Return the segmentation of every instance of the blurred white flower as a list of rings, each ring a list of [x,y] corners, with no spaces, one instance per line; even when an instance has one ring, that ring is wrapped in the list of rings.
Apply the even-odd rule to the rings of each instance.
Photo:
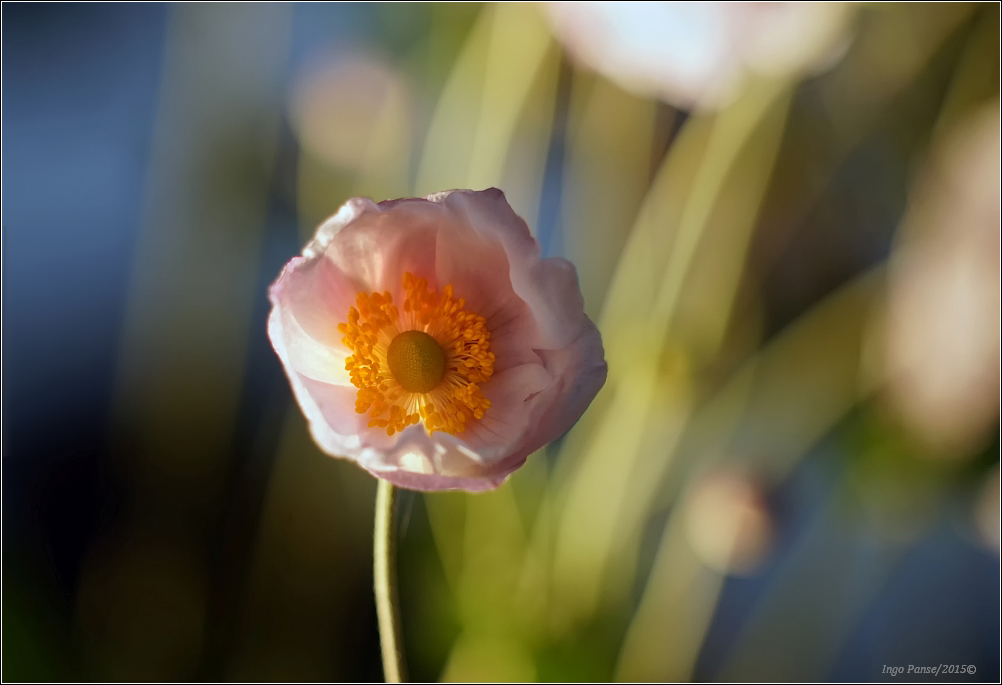
[[[916,434],[943,456],[965,456],[980,445],[997,418],[999,406],[1000,292],[1000,121],[997,102],[958,130],[934,152],[924,178],[914,194],[903,234],[903,243],[892,263],[885,361],[889,378],[889,398],[895,410]]]
[[[699,559],[707,566],[721,572],[740,575],[754,572],[766,558],[772,546],[773,534],[773,518],[767,506],[765,494],[755,480],[744,473],[729,469],[718,469],[701,477],[692,488],[685,503],[685,531],[691,547]]]
[[[744,79],[750,74],[774,75],[812,73],[832,65],[848,45],[847,23],[854,8],[848,3],[608,2],[552,3],[546,5],[556,36],[576,59],[642,97],[658,97],[680,108],[716,108],[727,104],[737,93]]]
[[[318,56],[298,75],[291,95],[289,116],[292,128],[304,150],[331,166],[356,170],[380,156],[401,157],[410,142],[412,102],[408,85],[403,76],[378,58],[364,54]]]

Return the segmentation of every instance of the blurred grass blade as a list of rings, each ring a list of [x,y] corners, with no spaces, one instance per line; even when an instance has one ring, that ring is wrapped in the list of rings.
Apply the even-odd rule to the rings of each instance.
[[[531,5],[518,3],[485,6],[473,28],[443,90],[427,135],[415,186],[415,194],[420,195],[458,187],[479,189],[501,184],[523,119],[528,115],[534,124],[526,144],[516,147],[534,153],[514,170],[513,179],[522,179],[527,173],[534,182],[528,184],[536,202],[552,123],[552,110],[559,59],[559,53],[538,10]],[[509,198],[513,207],[533,224],[536,207],[517,197]]]
[[[620,255],[627,241],[649,185],[658,106],[655,102],[636,97],[606,79],[576,70],[573,77],[568,124],[568,137],[562,197],[565,255],[577,268],[587,315],[594,320],[598,320]],[[670,122],[661,124],[666,129]]]
[[[691,679],[691,671],[709,625],[724,578],[721,572],[705,567],[694,553],[685,536],[683,517],[675,515],[667,524],[656,555],[650,581],[645,589],[642,600],[634,616],[620,655],[615,676],[616,682],[683,682]]]
[[[116,516],[117,527],[97,543],[81,574],[77,591],[78,617],[83,644],[97,667],[91,674],[99,680],[185,680],[197,676],[196,666],[210,634],[210,562],[203,549],[221,523],[226,481],[232,462],[253,308],[259,297],[259,258],[279,140],[282,79],[288,56],[292,18],[289,6],[171,5],[162,81],[149,168],[143,222],[135,252],[121,348],[113,417],[115,434],[130,436],[116,447],[132,505]]]
[[[746,364],[728,385],[695,413],[678,448],[679,462],[662,497],[661,506],[677,503],[681,491],[701,474],[724,463],[740,464],[743,459],[753,459],[756,472],[774,483],[786,477],[801,455],[838,421],[859,400],[859,366],[864,334],[876,296],[882,291],[883,268],[861,276],[829,297],[792,325]],[[688,680],[716,603],[721,580],[719,573],[700,564],[683,533],[683,508],[673,505],[643,597],[632,622],[620,657],[617,678],[623,680]],[[651,649],[652,643],[671,644],[671,649]],[[685,588],[699,588],[691,595]]]
[[[568,454],[582,454],[561,473],[564,503],[557,534],[553,583],[561,614],[587,616],[596,610],[606,582],[613,597],[619,597],[630,585],[639,530],[668,455],[689,410],[688,367],[692,351],[683,349],[671,334],[671,323],[702,239],[710,233],[719,241],[730,237],[731,245],[721,253],[728,263],[717,263],[726,284],[735,287],[743,264],[743,255],[780,141],[789,100],[789,83],[761,82],[748,89],[740,100],[716,117],[698,117],[687,122],[651,188],[619,264],[601,321],[610,373],[606,387],[567,445]],[[728,305],[734,292],[722,294],[714,306]]]
[[[512,207],[535,229],[552,126],[561,57],[537,8],[524,4],[499,4],[485,7],[475,24],[445,86],[429,129],[415,185],[416,196],[451,188],[503,187]],[[454,591],[462,631],[449,657],[444,676],[448,680],[493,679],[532,679],[534,666],[527,650],[531,640],[532,615],[539,603],[519,601],[523,561],[527,550],[525,529],[515,498],[515,483],[498,491],[471,496],[453,493],[426,494],[427,509],[435,542],[447,578]],[[508,655],[504,659],[490,658],[500,653]]]

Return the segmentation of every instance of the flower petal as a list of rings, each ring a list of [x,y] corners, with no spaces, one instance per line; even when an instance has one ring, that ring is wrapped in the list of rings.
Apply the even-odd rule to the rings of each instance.
[[[574,267],[568,261],[558,258],[540,259],[540,245],[532,236],[526,224],[512,209],[499,189],[493,188],[480,192],[457,190],[431,197],[443,202],[465,220],[458,225],[468,225],[484,244],[499,243],[504,251],[508,264],[509,289],[528,306],[536,326],[536,336],[527,342],[533,349],[561,349],[575,339],[580,331],[583,318],[583,301]],[[502,280],[500,272],[490,270],[481,275],[486,284],[493,285]],[[459,240],[459,236],[450,236],[450,240]]]
[[[302,257],[292,259],[269,292],[272,303],[286,315],[294,319],[303,332],[320,343],[330,346],[343,347],[337,325],[355,300],[356,292],[352,283],[325,257],[320,256],[310,259]]]
[[[363,212],[349,225],[335,235],[326,247],[325,254],[354,285],[357,292],[390,292],[399,304],[402,294],[402,274],[408,271],[417,276],[428,279],[430,287],[437,287],[435,280],[435,248],[441,215],[430,203],[415,201],[392,205],[387,210],[370,202]]]
[[[325,452],[334,455],[347,455],[357,450],[360,441],[357,434],[346,430],[338,431],[337,428],[345,428],[339,420],[331,421],[333,417],[342,415],[344,410],[331,411],[336,408],[330,400],[316,397],[310,392],[309,384],[315,383],[294,370],[290,359],[289,348],[285,342],[286,338],[282,310],[275,304],[268,320],[268,332],[274,348],[285,370],[297,402],[308,422],[311,433],[318,444]],[[349,397],[354,405],[354,387],[327,385],[331,388],[338,388],[343,394],[342,401]],[[327,411],[321,408],[322,403]]]
[[[561,436],[571,428],[595,397],[606,381],[608,370],[604,357],[604,351],[599,331],[589,319],[585,318],[583,327],[578,337],[564,349],[540,352],[547,370],[556,381],[547,389],[549,396],[540,399],[540,409],[545,408],[545,413],[537,419],[535,430],[526,437],[519,450],[527,455]]]
[[[533,399],[553,383],[553,379],[541,364],[526,364],[497,374],[484,388],[493,405],[482,421],[473,421],[459,437],[440,432],[429,436],[420,425],[408,427],[391,445],[386,445],[385,434],[363,433],[357,454],[362,465],[377,475],[412,489],[489,489],[495,487],[524,460],[510,460],[512,450],[526,433],[534,428],[535,420]]]
[[[276,350],[281,346],[293,370],[310,378],[341,385],[351,384],[344,363],[350,352],[341,341],[342,336],[337,329],[339,311],[346,311],[355,296],[351,286],[322,255],[314,259],[298,258],[290,263],[270,291],[274,315],[278,317],[275,330],[282,331],[270,338]]]
[[[565,433],[580,416],[604,384],[607,372],[600,335],[590,320],[577,339],[564,350],[543,352],[545,366],[525,364],[498,375],[496,385],[488,395],[492,401],[492,408],[483,419],[459,436],[437,433],[430,437],[418,426],[409,427],[394,447],[383,454],[375,449],[363,449],[369,456],[360,463],[377,476],[409,489],[426,490],[458,489],[477,491],[496,488],[534,452]]]

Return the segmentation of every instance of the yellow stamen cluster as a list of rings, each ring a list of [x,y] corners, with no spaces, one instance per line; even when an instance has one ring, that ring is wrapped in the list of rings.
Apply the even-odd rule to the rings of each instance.
[[[404,298],[402,314],[394,304],[391,293],[358,293],[355,306],[349,309],[347,322],[339,325],[344,344],[354,353],[345,363],[352,382],[357,388],[356,412],[370,415],[369,427],[385,427],[388,436],[422,420],[428,432],[440,431],[455,434],[463,433],[470,419],[482,419],[491,404],[479,387],[492,376],[495,356],[489,349],[489,334],[484,317],[464,310],[465,299],[455,298],[451,284],[445,286],[441,294],[428,290],[427,280],[405,273],[403,278]],[[394,375],[387,357],[390,345],[399,335],[411,331],[420,331],[432,337],[441,348],[445,358],[445,372],[433,371],[440,379],[428,392],[412,392],[405,389]],[[396,346],[421,344],[419,337],[410,335],[400,340]],[[420,356],[421,349],[406,350]],[[404,379],[412,388],[414,380]]]

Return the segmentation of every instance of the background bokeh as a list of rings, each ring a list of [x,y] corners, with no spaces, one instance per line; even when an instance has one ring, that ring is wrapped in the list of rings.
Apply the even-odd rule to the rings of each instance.
[[[815,19],[813,34],[791,18],[753,45],[758,18],[670,11],[637,20],[616,10],[524,4],[70,5],[4,3],[2,10],[3,314],[3,679],[8,680],[381,680],[370,573],[374,479],[350,463],[323,456],[313,445],[265,333],[267,286],[320,222],[354,194],[386,199],[458,187],[500,187],[550,254],[576,263],[588,313],[602,329],[610,371],[608,384],[572,432],[540,452],[493,494],[402,494],[400,575],[407,662],[416,680],[906,680],[930,677],[888,673],[884,666],[974,665],[976,674],[941,674],[937,680],[999,680],[999,8],[997,4],[841,5]],[[779,69],[774,48],[805,37],[826,50]],[[652,46],[634,72],[628,52]]]

